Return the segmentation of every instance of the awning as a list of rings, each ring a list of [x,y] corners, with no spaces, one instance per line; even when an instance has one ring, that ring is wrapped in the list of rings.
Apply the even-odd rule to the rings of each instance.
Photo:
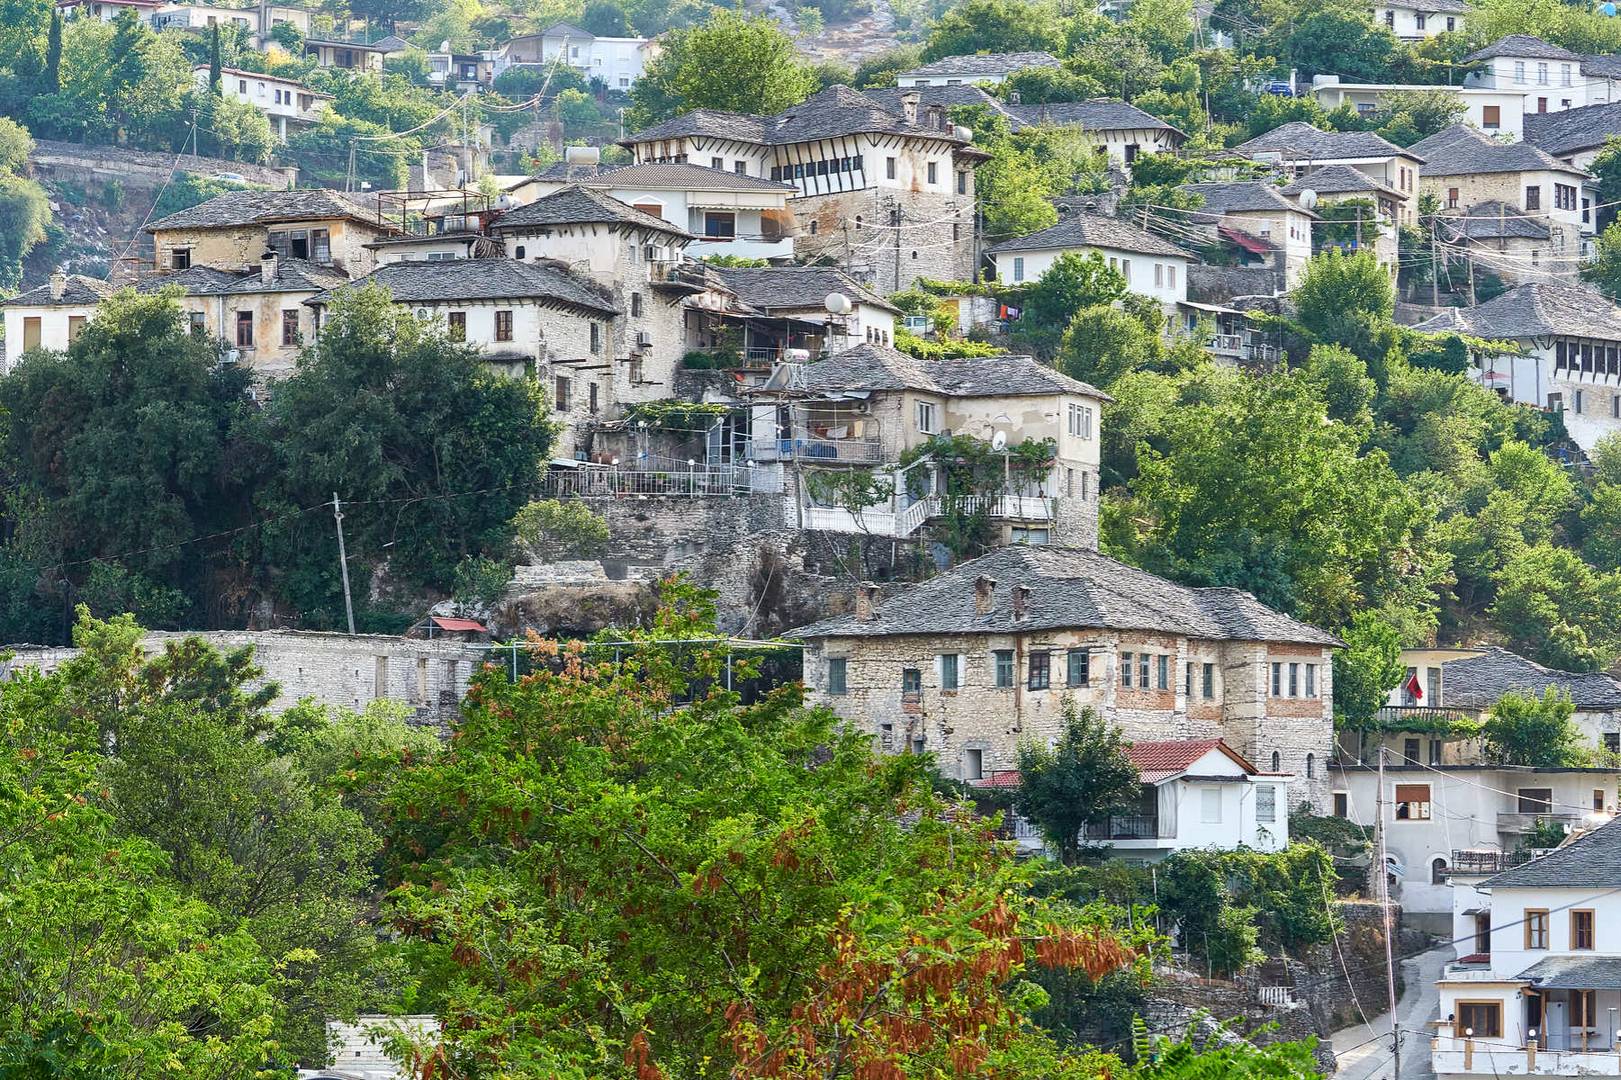
[[[1185,300],[1179,300],[1175,303],[1180,307],[1185,307],[1216,314],[1243,315],[1248,313],[1242,310],[1221,305]]]
[[[1592,957],[1560,956],[1545,958],[1515,977],[1532,983],[1539,989],[1621,990],[1621,957]]]
[[[477,621],[468,619],[436,616],[430,616],[431,622],[440,629],[451,632],[487,632],[487,628]]]
[[[1217,228],[1218,236],[1231,242],[1255,255],[1264,256],[1272,253],[1274,247],[1266,241],[1230,226],[1222,225]]]

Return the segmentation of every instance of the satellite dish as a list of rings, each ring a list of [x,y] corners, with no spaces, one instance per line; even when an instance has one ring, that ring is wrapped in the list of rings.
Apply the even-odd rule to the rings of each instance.
[[[993,451],[1000,452],[1006,448],[1007,442],[1007,437],[1005,432],[998,430],[994,432],[991,444]]]
[[[447,39],[442,41],[440,51],[444,53],[450,53],[450,43]]]
[[[1314,209],[1318,201],[1318,195],[1316,191],[1311,189],[1303,189],[1298,195],[1298,199],[1301,206],[1305,209],[1310,210]]]
[[[852,304],[849,298],[841,293],[834,292],[827,295],[824,300],[824,307],[829,313],[837,315],[848,314],[852,309]]]

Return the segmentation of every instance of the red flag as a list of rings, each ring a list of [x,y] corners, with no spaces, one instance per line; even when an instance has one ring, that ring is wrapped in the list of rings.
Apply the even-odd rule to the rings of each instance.
[[[1416,700],[1423,700],[1423,690],[1415,671],[1410,676],[1404,687],[1409,696]]]

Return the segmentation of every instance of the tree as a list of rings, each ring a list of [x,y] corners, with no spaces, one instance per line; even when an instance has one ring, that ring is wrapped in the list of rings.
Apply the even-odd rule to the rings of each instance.
[[[1333,686],[1335,724],[1355,728],[1369,725],[1388,699],[1389,691],[1399,685],[1405,674],[1405,667],[1400,660],[1403,643],[1397,630],[1376,611],[1361,611],[1354,614],[1349,625],[1339,633],[1346,646],[1335,655]]]
[[[1033,67],[1014,72],[1002,83],[995,87],[997,94],[1005,100],[1011,101],[1016,93],[1018,102],[1028,105],[1082,101],[1092,97],[1103,96],[1105,87],[1093,78],[1063,68]]]
[[[626,9],[612,0],[591,0],[583,8],[579,21],[581,29],[599,37],[622,37],[633,36]]]
[[[952,56],[1029,51],[1057,51],[1060,43],[1057,32],[1059,21],[1048,6],[1023,0],[967,0],[945,13],[935,25],[924,46],[921,59],[926,62]]]
[[[610,531],[606,520],[582,502],[545,499],[529,503],[516,513],[512,523],[517,539],[542,557],[556,559],[593,557],[604,550],[610,538]]]
[[[1362,359],[1343,347],[1331,345],[1316,345],[1311,348],[1304,369],[1307,380],[1326,404],[1328,416],[1338,422],[1351,424],[1360,428],[1371,426],[1371,410],[1377,396],[1377,385],[1367,374],[1367,365]]]
[[[62,55],[62,18],[60,9],[53,6],[47,44],[44,71],[41,84],[44,93],[56,93],[60,88],[60,71]]]
[[[1484,751],[1491,762],[1508,766],[1538,768],[1561,768],[1586,765],[1590,758],[1582,733],[1572,719],[1574,706],[1568,694],[1549,685],[1540,698],[1529,694],[1505,693],[1491,708],[1481,727]]]
[[[1071,700],[1064,701],[1063,731],[1052,748],[1032,743],[1021,744],[1018,755],[1020,785],[1013,799],[1014,810],[1041,829],[1048,842],[1057,848],[1064,866],[1076,864],[1084,843],[1084,827],[1134,806],[1142,790],[1140,777],[1126,754],[1127,743],[1119,729],[1109,725],[1091,708],[1077,709]]]
[[[800,57],[791,38],[768,16],[748,17],[717,8],[702,25],[673,31],[663,40],[661,49],[631,91],[633,105],[626,123],[641,128],[694,109],[712,109],[754,114],[774,114],[800,103],[815,90],[815,79]]]
[[[1621,573],[1600,573],[1568,549],[1544,542],[1523,548],[1494,576],[1498,595],[1489,612],[1506,637],[1506,646],[1548,666],[1571,671],[1600,671],[1621,655]]]
[[[275,584],[307,614],[335,624],[342,609],[337,569],[330,555],[336,540],[331,520],[291,515],[298,508],[330,502],[335,491],[346,500],[345,533],[350,561],[362,566],[387,560],[390,573],[400,580],[448,589],[461,558],[504,549],[510,539],[508,523],[533,492],[554,433],[535,383],[491,374],[476,349],[448,340],[442,330],[395,307],[384,289],[368,287],[344,291],[334,298],[316,347],[302,356],[295,374],[279,384],[266,411],[267,437],[276,455],[275,479],[258,496],[263,515],[286,520],[263,531],[266,557],[280,571]]]
[[[0,117],[0,294],[10,293],[21,283],[23,260],[34,247],[46,240],[53,217],[48,198],[39,184],[17,173],[34,149],[34,142],[27,129],[7,118]]]
[[[578,1078],[695,1075],[700,1069],[730,1076],[857,1074],[897,1076],[976,1071],[1080,1079],[1086,1068],[1025,1022],[1026,1011],[1046,998],[1023,977],[1028,965],[1072,969],[1097,977],[1133,964],[1136,954],[1108,927],[1089,922],[1075,907],[1022,894],[1013,855],[933,791],[926,756],[875,757],[868,738],[842,729],[830,712],[802,709],[796,688],[746,706],[719,679],[726,656],[697,641],[713,634],[713,599],[669,582],[655,626],[612,651],[578,644],[538,653],[535,673],[515,683],[491,667],[481,672],[453,736],[455,750],[406,767],[386,803],[395,887],[387,909],[448,1023],[422,1054],[453,1069]]]
[[[1394,292],[1389,274],[1368,250],[1351,253],[1329,250],[1311,259],[1294,294],[1299,324],[1318,342],[1342,346],[1361,358],[1381,387],[1388,381],[1387,357],[1400,337],[1391,320],[1394,308]]]
[[[1597,238],[1593,260],[1582,267],[1581,274],[1584,279],[1613,299],[1621,296],[1621,222],[1612,222]]]
[[[211,32],[209,42],[209,63],[208,86],[210,93],[216,96],[222,96],[222,72],[220,30],[218,23],[213,23],[210,28]]]
[[[1036,281],[1024,287],[1021,315],[1014,329],[1015,340],[1023,347],[1029,347],[1040,355],[1048,356],[1054,353],[1064,332],[1080,310],[1098,305],[1111,304],[1126,293],[1124,277],[1095,252],[1086,255],[1070,252],[1062,255]]]
[[[1287,38],[1287,66],[1295,67],[1306,78],[1319,73],[1339,73],[1349,80],[1374,81],[1383,80],[1399,45],[1390,29],[1375,25],[1368,10],[1347,4],[1343,7],[1327,7],[1306,15],[1295,23]]]

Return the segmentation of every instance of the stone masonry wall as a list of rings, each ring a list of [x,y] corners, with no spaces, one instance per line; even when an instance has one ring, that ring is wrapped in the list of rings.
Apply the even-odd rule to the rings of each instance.
[[[825,257],[866,277],[877,291],[886,295],[909,287],[919,276],[939,280],[971,280],[975,261],[972,198],[941,192],[908,191],[892,188],[871,188],[795,199],[790,203],[801,228],[796,241],[796,254],[806,260]],[[901,217],[899,231],[891,225],[892,213],[899,206]]]

